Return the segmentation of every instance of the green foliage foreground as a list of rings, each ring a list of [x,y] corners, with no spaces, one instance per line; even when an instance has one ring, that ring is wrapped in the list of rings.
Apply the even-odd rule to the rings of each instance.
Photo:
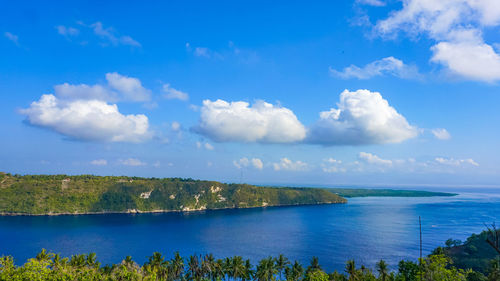
[[[86,255],[75,255],[70,258],[63,258],[59,255],[42,250],[35,258],[29,259],[23,266],[16,266],[11,256],[0,257],[0,280],[139,280],[194,280],[198,281],[207,280],[257,280],[261,281],[284,280],[299,281],[297,280],[312,281],[412,281],[422,280],[431,281],[496,281],[500,280],[500,270],[498,266],[498,260],[493,262],[488,274],[484,275],[476,271],[459,269],[452,266],[450,258],[443,254],[433,254],[421,260],[421,264],[411,261],[400,261],[397,271],[390,271],[387,264],[382,260],[377,263],[374,271],[362,266],[358,268],[353,260],[347,261],[344,272],[336,272],[328,273],[322,270],[317,258],[313,258],[309,266],[304,267],[296,261],[292,263],[282,255],[275,258],[271,257],[263,259],[255,266],[246,260],[239,256],[222,259],[215,259],[213,255],[198,256],[194,255],[184,259],[177,253],[170,259],[166,259],[162,254],[155,252],[144,265],[140,266],[128,255],[120,264],[101,266],[93,253]]]

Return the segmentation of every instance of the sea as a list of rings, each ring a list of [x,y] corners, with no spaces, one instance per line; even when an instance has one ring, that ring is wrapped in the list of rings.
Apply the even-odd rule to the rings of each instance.
[[[358,266],[363,265],[372,269],[378,261],[383,259],[395,270],[400,260],[418,260],[420,244],[419,216],[421,220],[423,255],[427,254],[450,238],[464,240],[472,234],[480,232],[493,223],[500,225],[500,189],[489,188],[479,189],[448,189],[441,190],[460,193],[453,197],[423,197],[419,198],[381,197],[350,198],[347,204],[316,205],[285,207],[272,207],[248,209],[234,209],[177,213],[38,216],[0,216],[0,255],[12,255],[17,265],[22,265],[29,258],[34,257],[42,248],[69,257],[74,254],[95,252],[101,264],[119,263],[125,256],[131,255],[136,262],[142,264],[155,252],[160,252],[170,259],[177,250],[183,257],[211,253],[217,258],[240,256],[251,260],[254,265],[262,258],[283,254],[291,261],[298,261],[307,267],[312,257],[318,257],[322,267],[329,271],[343,271],[347,260],[354,259]]]

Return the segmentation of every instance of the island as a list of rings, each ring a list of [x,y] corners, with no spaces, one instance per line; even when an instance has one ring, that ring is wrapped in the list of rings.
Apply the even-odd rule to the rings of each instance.
[[[360,191],[350,192],[346,190],[323,188],[259,186],[245,184],[230,184],[211,181],[177,178],[151,178],[116,176],[75,175],[14,175],[7,173],[0,173],[0,215],[48,215],[124,213],[184,212],[193,211],[239,208],[327,204],[337,204],[348,203],[344,197],[363,196],[383,196],[387,194],[406,196],[448,196],[454,194],[411,191],[396,191],[391,193],[386,190],[368,190],[364,193]]]
[[[407,190],[385,189],[349,188],[330,188],[329,190],[340,196],[348,198],[359,197],[423,197],[446,196],[454,196],[459,195],[455,193],[439,192],[423,191],[415,190]]]

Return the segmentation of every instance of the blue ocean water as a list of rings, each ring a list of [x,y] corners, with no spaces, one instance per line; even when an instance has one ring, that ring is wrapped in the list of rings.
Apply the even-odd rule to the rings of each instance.
[[[500,222],[500,195],[496,189],[483,193],[463,193],[454,197],[404,198],[391,198],[375,197],[350,199],[348,204],[266,208],[258,209],[224,210],[186,213],[90,215],[72,216],[44,216],[34,217],[24,216],[0,216],[0,255],[12,255],[18,264],[24,263],[28,257],[33,257],[42,248],[67,256],[77,253],[95,252],[103,264],[120,262],[125,256],[130,255],[141,264],[156,250],[170,257],[177,250],[183,255],[212,253],[217,257],[222,257],[238,255],[251,259],[254,264],[261,258],[281,254],[307,265],[312,256],[318,256],[321,264],[327,270],[343,270],[346,259],[355,259],[357,263],[373,267],[378,260],[384,259],[394,268],[401,259],[416,259],[419,254],[419,237],[418,216],[422,217],[424,255],[450,238],[463,239],[484,229],[484,223]]]

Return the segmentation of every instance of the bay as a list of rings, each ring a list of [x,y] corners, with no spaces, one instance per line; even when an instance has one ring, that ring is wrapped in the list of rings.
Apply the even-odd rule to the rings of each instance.
[[[297,260],[307,265],[313,256],[317,256],[324,269],[342,271],[347,260],[352,258],[358,263],[373,268],[377,260],[384,259],[394,268],[401,259],[417,260],[419,253],[419,232],[418,217],[422,216],[423,242],[424,255],[436,247],[443,245],[446,238],[465,239],[473,233],[477,233],[484,229],[484,223],[500,222],[500,193],[494,189],[485,189],[480,192],[474,192],[459,190],[460,195],[453,197],[408,198],[384,197],[350,198],[348,204],[222,210],[184,213],[44,216],[0,216],[0,255],[12,255],[18,265],[23,263],[43,248],[67,256],[74,254],[95,252],[100,262],[104,264],[120,262],[125,256],[130,255],[139,263],[144,263],[153,252],[158,251],[170,258],[176,250],[184,255],[212,253],[218,258],[237,255],[250,259],[254,265],[261,258],[283,254],[291,260]]]

